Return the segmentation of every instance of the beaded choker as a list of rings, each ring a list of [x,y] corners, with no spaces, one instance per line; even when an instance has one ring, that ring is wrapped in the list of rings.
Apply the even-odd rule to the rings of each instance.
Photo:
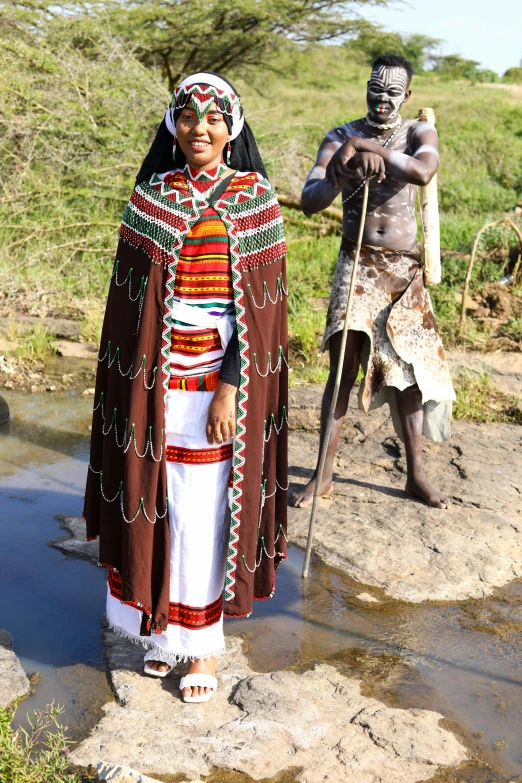
[[[368,114],[365,119],[366,123],[372,127],[382,130],[388,130],[396,128],[401,123],[402,119],[400,115],[398,115],[396,120],[394,123],[386,124],[382,124],[376,123],[369,118]]]
[[[213,191],[221,179],[227,171],[227,166],[221,161],[218,166],[206,171],[201,171],[193,169],[187,164],[185,165],[184,172],[186,176],[188,185],[192,195],[198,199],[207,196],[209,191]]]
[[[206,182],[207,183],[221,178],[226,173],[227,169],[226,165],[221,161],[216,167],[206,170],[197,170],[186,164],[184,170],[187,177],[192,181]]]

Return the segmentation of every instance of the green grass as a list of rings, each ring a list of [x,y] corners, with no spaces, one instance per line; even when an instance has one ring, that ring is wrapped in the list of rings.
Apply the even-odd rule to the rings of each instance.
[[[96,342],[113,262],[119,221],[137,171],[170,98],[157,73],[146,69],[100,25],[99,36],[86,50],[75,48],[65,29],[52,40],[34,39],[30,47],[16,40],[0,50],[0,161],[3,167],[0,188],[0,295],[17,310],[20,304],[29,311],[45,295],[56,312],[81,318],[83,338]],[[443,283],[430,289],[445,342],[455,344],[459,313],[454,293],[462,288],[473,236],[486,220],[497,218],[522,198],[522,109],[518,96],[509,89],[437,80],[430,76],[415,76],[411,100],[402,113],[414,118],[419,108],[430,105],[435,109],[441,144],[439,190],[443,249],[460,255],[443,255]],[[344,46],[281,51],[273,64],[279,73],[256,72],[247,79],[230,74],[238,83],[249,122],[254,130],[271,179],[278,190],[298,197],[323,135],[335,125],[364,115],[367,71]],[[315,301],[328,296],[340,239],[338,235],[320,237],[294,210],[284,209],[288,242],[289,322],[295,378],[324,381],[326,366],[317,344],[324,325],[324,313]],[[479,251],[470,291],[501,277],[501,259],[484,261]],[[464,342],[475,347],[485,347],[488,337],[485,328],[469,318]],[[501,229],[485,236],[480,250],[504,246],[506,238]],[[515,320],[508,330],[520,341],[520,322]]]
[[[84,308],[83,314],[80,319],[80,334],[85,341],[95,344],[99,343],[101,332],[103,316],[103,311],[101,307],[95,303],[89,303]]]
[[[32,717],[28,716],[30,730],[19,728],[14,731],[11,724],[20,699],[5,707],[0,707],[0,780],[6,783],[80,783],[80,775],[72,769],[68,761],[69,743],[62,727],[58,722],[59,715],[64,710],[60,706],[48,705],[45,711],[35,712]]]
[[[7,350],[7,354],[13,354],[25,361],[44,361],[50,354],[54,353],[53,343],[55,338],[43,325],[37,323],[29,329],[22,328],[15,320],[11,318],[8,323],[8,327],[5,333],[5,337],[14,347]]]
[[[522,409],[518,397],[505,394],[499,391],[495,385],[490,374],[486,373],[473,373],[462,369],[455,381],[455,387],[457,399],[453,409],[453,418],[485,422],[496,422],[522,424]]]

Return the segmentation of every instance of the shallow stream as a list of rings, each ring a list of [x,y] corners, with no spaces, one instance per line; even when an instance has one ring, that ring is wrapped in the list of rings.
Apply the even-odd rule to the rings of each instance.
[[[394,706],[435,709],[460,726],[468,743],[484,763],[473,764],[459,772],[458,780],[473,783],[514,780],[522,774],[522,584],[514,581],[491,598],[457,603],[410,604],[389,600],[374,589],[370,590],[381,602],[364,602],[357,598],[366,588],[331,568],[315,563],[308,580],[301,580],[302,551],[291,546],[288,560],[279,568],[275,599],[256,603],[252,618],[227,622],[227,633],[243,636],[245,650],[254,669],[265,671],[286,667],[302,670],[320,661],[331,663],[348,675],[362,680],[364,692]],[[92,398],[69,394],[29,394],[5,392],[13,419],[0,427],[0,568],[2,587],[0,626],[13,634],[15,650],[27,672],[39,672],[30,695],[19,708],[17,720],[22,720],[27,710],[39,709],[53,699],[65,706],[63,720],[73,737],[80,740],[101,717],[103,703],[112,698],[106,675],[99,625],[105,594],[105,573],[89,562],[64,555],[47,544],[62,534],[54,514],[80,516],[85,478]]]

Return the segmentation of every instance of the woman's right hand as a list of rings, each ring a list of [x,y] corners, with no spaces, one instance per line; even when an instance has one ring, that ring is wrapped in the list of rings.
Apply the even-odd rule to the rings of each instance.
[[[207,440],[210,445],[214,443],[219,444],[226,442],[234,437],[236,428],[236,415],[235,417],[237,387],[220,381],[215,391],[211,402],[208,409],[206,429],[206,434]]]

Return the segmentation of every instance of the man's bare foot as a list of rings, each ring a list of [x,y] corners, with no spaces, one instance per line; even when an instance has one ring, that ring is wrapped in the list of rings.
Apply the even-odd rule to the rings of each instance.
[[[314,476],[303,488],[293,493],[291,497],[292,506],[299,508],[305,508],[312,504],[316,483],[316,477]],[[320,494],[321,497],[326,497],[332,493],[333,489],[333,482],[330,480],[325,480],[323,476]]]
[[[449,499],[439,490],[432,485],[425,476],[417,477],[412,477],[407,479],[405,490],[407,494],[414,496],[428,504],[429,506],[442,509],[447,509],[450,505]]]
[[[212,657],[207,659],[198,659],[195,661],[190,663],[185,674],[191,674],[200,673],[209,674],[215,677],[216,663],[216,659]],[[210,693],[212,689],[207,687],[194,686],[184,688],[182,692],[184,698],[187,697],[195,697]]]
[[[152,660],[147,660],[147,664],[150,669],[161,672],[166,672],[171,668],[169,664],[160,661]]]

